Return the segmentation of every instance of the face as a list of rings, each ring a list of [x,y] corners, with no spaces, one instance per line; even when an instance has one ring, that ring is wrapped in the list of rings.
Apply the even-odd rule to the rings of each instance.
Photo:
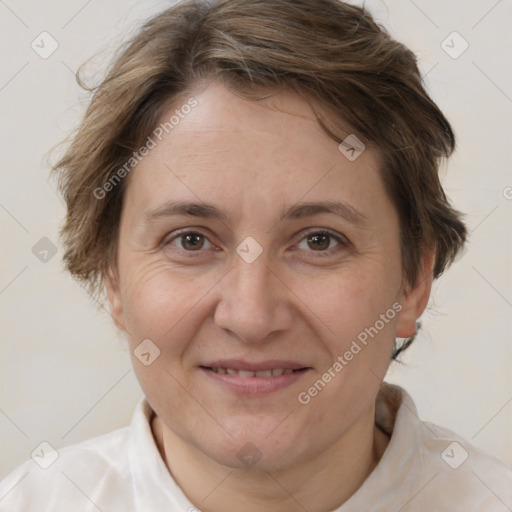
[[[121,217],[117,265],[107,283],[111,311],[117,325],[127,332],[136,374],[149,402],[170,433],[209,458],[231,467],[247,466],[244,455],[261,457],[258,468],[275,469],[308,460],[361,429],[364,422],[372,424],[376,393],[389,364],[394,339],[414,334],[414,322],[428,300],[429,279],[405,294],[401,287],[402,280],[398,216],[380,181],[377,153],[368,147],[353,161],[323,132],[306,102],[292,93],[282,93],[263,103],[245,101],[215,82],[193,96],[197,103],[143,159],[130,176]],[[162,119],[167,120],[180,105],[175,105]]]

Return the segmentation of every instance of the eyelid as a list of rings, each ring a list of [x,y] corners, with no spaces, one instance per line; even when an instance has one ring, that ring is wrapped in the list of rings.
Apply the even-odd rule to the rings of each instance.
[[[313,234],[324,233],[332,237],[338,242],[340,246],[345,247],[349,246],[350,242],[345,236],[328,228],[314,227],[302,231],[299,235],[300,237],[295,245],[303,241],[308,235]],[[202,231],[205,228],[191,228],[189,227],[180,229],[171,233],[162,240],[161,247],[165,247],[167,245],[171,245],[172,242],[183,235],[193,233],[203,236],[214,248],[215,246],[207,234]],[[306,251],[309,252],[316,252],[319,254],[329,254],[337,249],[337,247],[323,251]],[[176,247],[180,251],[185,252],[189,254],[194,253],[199,253],[204,252],[203,249],[195,251],[189,251]]]
[[[332,230],[327,228],[315,227],[317,228],[310,228],[302,232],[301,236],[296,245],[303,241],[308,235],[313,234],[323,233],[328,235],[333,238],[337,241],[339,245],[333,248],[328,249],[324,251],[305,251],[307,252],[314,253],[318,256],[330,256],[334,252],[342,248],[346,248],[350,246],[350,241],[343,235]]]
[[[305,231],[302,232],[302,237],[300,240],[306,236],[313,233],[325,233],[330,235],[340,241],[348,245],[349,242],[347,238],[343,235],[342,234],[327,228],[315,227],[317,228],[309,228]]]
[[[203,236],[211,245],[215,247],[209,236],[201,230],[205,228],[183,228],[168,234],[164,237],[160,245],[161,249],[162,248],[168,245],[172,245],[172,242],[177,239],[186,234],[197,234]],[[187,251],[178,247],[174,247],[178,250],[189,254],[194,253],[200,253],[204,250],[192,251]]]

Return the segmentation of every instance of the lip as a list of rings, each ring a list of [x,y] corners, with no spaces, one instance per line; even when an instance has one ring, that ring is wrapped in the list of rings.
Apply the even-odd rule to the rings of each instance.
[[[276,359],[257,362],[250,362],[238,359],[223,359],[204,363],[200,366],[214,368],[231,368],[236,370],[255,371],[263,371],[276,368],[289,369],[296,370],[309,367],[307,365],[287,360],[280,360]]]
[[[239,360],[219,360],[199,366],[200,371],[208,378],[212,381],[237,394],[248,396],[257,396],[266,395],[283,389],[290,386],[308,374],[312,368],[295,362],[279,360],[268,360],[260,362],[250,362]],[[263,371],[278,368],[295,370],[294,372],[278,376],[264,377],[241,377],[237,375],[223,374],[217,373],[210,368],[229,368],[237,370],[255,371]]]

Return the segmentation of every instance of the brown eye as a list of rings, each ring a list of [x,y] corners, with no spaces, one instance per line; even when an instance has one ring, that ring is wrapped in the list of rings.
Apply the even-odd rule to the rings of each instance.
[[[325,250],[329,248],[331,237],[328,233],[319,233],[317,234],[309,235],[307,238],[307,242],[309,247],[314,250]]]
[[[189,252],[199,251],[205,247],[205,243],[207,242],[207,238],[203,234],[195,232],[186,232],[181,234],[180,234],[171,240],[169,243],[179,248]]]
[[[204,244],[204,239],[201,234],[193,233],[182,235],[183,247],[187,250],[197,250],[202,248]]]
[[[327,231],[311,231],[301,240],[297,246],[298,249],[308,252],[326,253],[325,255],[347,246],[347,244],[341,235],[339,236]]]

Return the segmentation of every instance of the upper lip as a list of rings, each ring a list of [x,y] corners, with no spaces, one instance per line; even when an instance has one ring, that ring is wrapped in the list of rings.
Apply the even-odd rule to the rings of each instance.
[[[287,360],[280,360],[276,359],[257,362],[252,362],[236,359],[222,359],[200,364],[204,367],[215,368],[226,368],[245,371],[252,371],[254,372],[275,369],[290,369],[294,370],[306,368],[310,368],[308,366],[295,362]]]

